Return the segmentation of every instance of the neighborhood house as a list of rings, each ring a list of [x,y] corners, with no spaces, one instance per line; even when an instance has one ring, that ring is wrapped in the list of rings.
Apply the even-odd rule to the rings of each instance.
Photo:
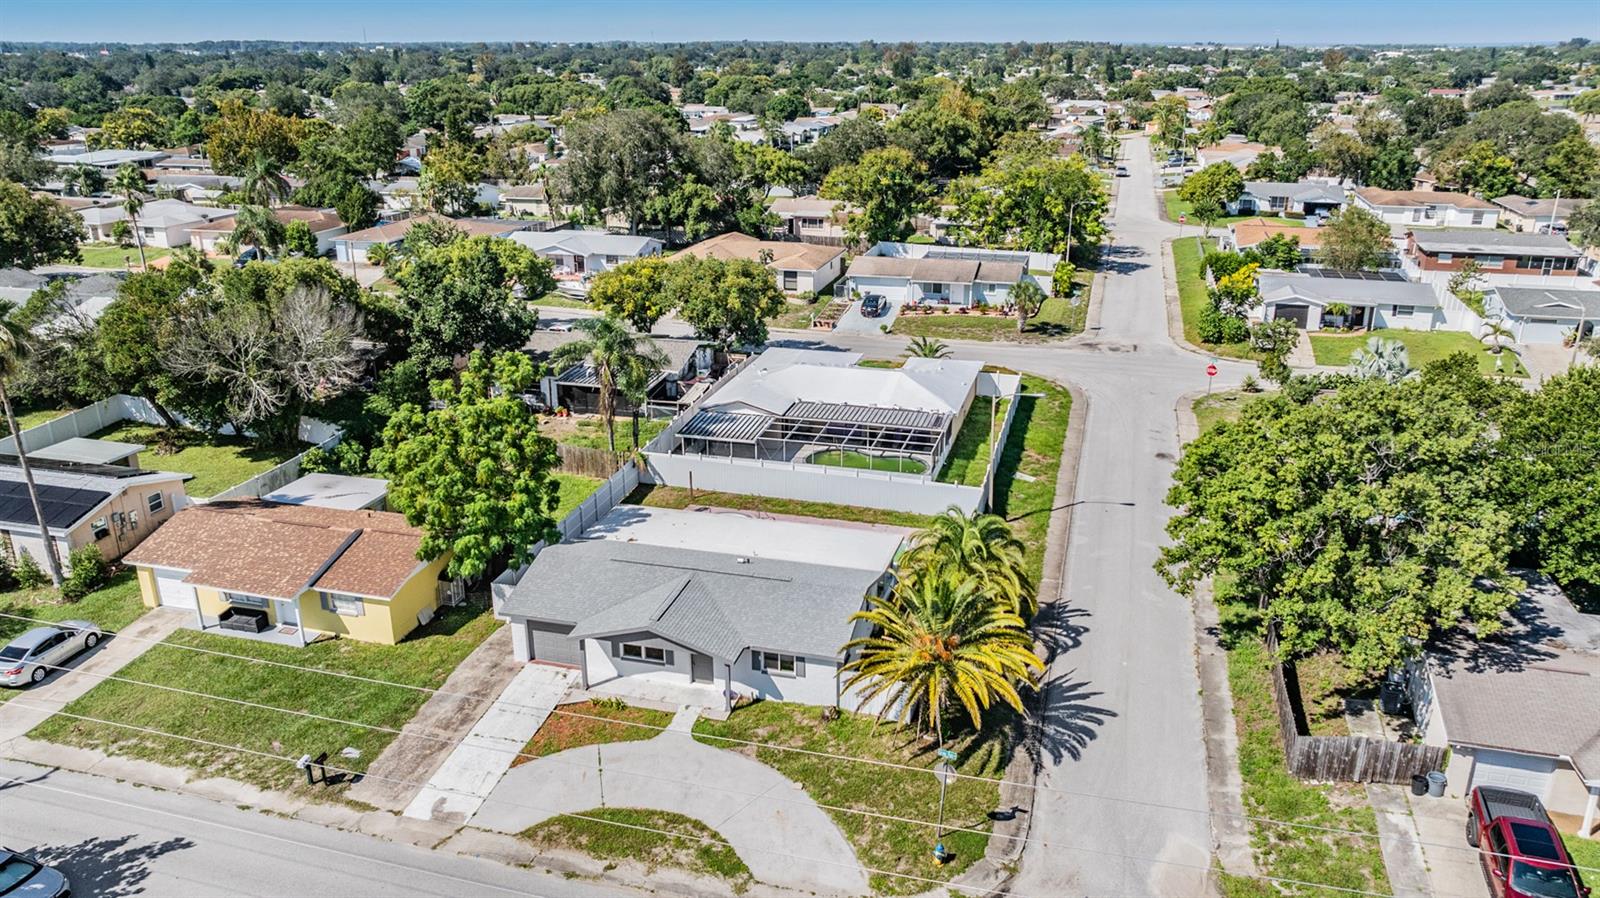
[[[144,604],[193,610],[196,629],[218,629],[297,646],[325,636],[342,636],[366,642],[393,644],[430,619],[441,602],[460,593],[444,573],[449,553],[430,562],[417,559],[423,533],[396,513],[244,499],[191,506],[176,515],[124,559],[136,568]]]
[[[736,232],[729,232],[700,242],[682,250],[684,254],[702,258],[714,258],[726,260],[741,259],[760,262],[773,271],[780,288],[788,293],[822,292],[838,278],[842,270],[844,251],[837,247],[790,241],[766,241]]]
[[[1512,330],[1516,342],[1522,344],[1561,344],[1581,329],[1584,340],[1592,337],[1600,320],[1600,290],[1552,289],[1537,287],[1497,287],[1485,295],[1485,309],[1490,319],[1499,318]]]
[[[146,247],[174,248],[191,244],[191,230],[217,221],[231,218],[237,213],[234,209],[193,205],[176,199],[161,199],[146,203],[137,213],[138,235]],[[129,221],[128,213],[119,205],[85,208],[78,213],[83,221],[88,241],[109,242],[115,240],[114,228],[118,222]]]
[[[1432,330],[1444,321],[1437,294],[1429,285],[1410,282],[1393,272],[1342,272],[1324,269],[1304,273],[1263,271],[1258,275],[1257,284],[1262,303],[1259,314],[1265,320],[1288,319],[1304,330],[1315,331],[1324,327],[1395,328],[1414,330]]]
[[[1313,181],[1298,182],[1245,181],[1242,195],[1227,205],[1228,215],[1276,214],[1297,217],[1314,216],[1341,208],[1346,202],[1345,192],[1339,185]]]
[[[552,260],[555,276],[580,278],[605,271],[638,258],[659,254],[664,244],[657,238],[593,231],[553,230],[549,231],[523,231],[512,235],[511,239]]]
[[[1496,227],[1500,210],[1493,204],[1466,194],[1445,191],[1425,190],[1397,191],[1374,188],[1361,188],[1354,191],[1355,206],[1371,213],[1390,225],[1407,225],[1427,227],[1467,227],[1491,229]]]
[[[662,509],[620,505],[577,538],[543,549],[497,610],[510,621],[516,658],[576,667],[586,689],[603,694],[655,698],[728,710],[737,696],[857,709],[861,702],[843,688],[844,645],[868,632],[868,626],[849,617],[892,586],[891,567],[908,531],[896,528],[757,518],[738,513]]]
[[[1036,280],[1031,271],[1051,272],[1061,257],[1051,254],[934,246],[934,245],[879,242],[868,253],[852,260],[845,281],[850,295],[875,296],[896,305],[912,302],[968,307],[983,305],[1002,306],[1009,302],[1010,289],[1026,280]],[[1048,276],[1040,286],[1048,290]]]

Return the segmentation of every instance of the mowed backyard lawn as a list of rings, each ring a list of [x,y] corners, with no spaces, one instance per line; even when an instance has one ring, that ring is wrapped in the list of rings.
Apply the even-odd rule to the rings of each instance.
[[[1073,277],[1074,289],[1069,296],[1047,298],[1036,315],[1030,318],[1024,332],[1018,332],[1016,317],[966,314],[902,315],[896,318],[891,331],[897,335],[938,339],[953,339],[1031,341],[1069,336],[1084,331],[1094,273],[1093,269],[1079,269]]]
[[[73,409],[32,409],[26,411],[14,410],[18,428],[24,431],[56,419],[70,413]],[[0,415],[0,435],[9,435],[10,431],[9,422]]]
[[[185,486],[187,494],[194,497],[210,497],[271,469],[309,447],[305,445],[282,447],[265,445],[249,439],[211,434],[186,428],[166,428],[134,422],[124,422],[92,434],[92,438],[143,444],[147,447],[140,455],[140,466],[147,469],[194,474]],[[177,451],[162,452],[166,446]]]
[[[1361,334],[1311,334],[1310,338],[1317,365],[1349,366],[1353,352],[1365,347],[1369,338],[1374,337],[1399,341],[1405,344],[1411,365],[1416,368],[1463,351],[1476,358],[1483,372],[1523,376],[1527,374],[1512,352],[1503,352],[1497,357],[1503,366],[1501,373],[1496,370],[1497,356],[1469,334],[1456,331],[1417,331],[1398,329],[1380,329]]]
[[[69,619],[90,620],[107,632],[123,629],[145,612],[137,582],[131,570],[113,577],[104,587],[75,602],[64,601],[57,590],[48,586],[31,589],[21,589],[0,593],[0,645],[34,627]],[[24,694],[24,690],[0,689],[0,703]]]
[[[330,753],[330,764],[357,771],[366,769],[430,695],[416,687],[438,688],[461,661],[500,625],[488,610],[478,607],[442,608],[434,620],[394,647],[336,638],[296,648],[181,629],[122,669],[116,681],[106,680],[29,733],[32,738],[188,768],[203,776],[224,776],[267,789],[306,790],[305,777],[291,762],[305,754]],[[286,710],[266,710],[225,701],[235,699]],[[304,717],[287,711],[309,712],[350,723]],[[355,759],[340,757],[347,746],[360,752]],[[348,674],[387,682],[351,679],[333,674]]]
[[[950,880],[984,855],[991,823],[988,815],[999,803],[998,781],[1009,759],[1002,739],[957,738],[951,745],[958,753],[957,770],[974,778],[957,779],[947,790],[945,810],[946,827],[979,832],[946,832],[942,840],[955,859],[940,868],[929,861],[937,837],[932,826],[887,819],[934,820],[938,813],[939,785],[931,770],[937,759],[933,745],[910,730],[863,715],[843,713],[834,721],[823,720],[821,707],[770,701],[736,709],[724,723],[702,719],[694,725],[695,738],[706,744],[752,756],[800,784],[841,829],[863,867],[915,877]],[[910,894],[925,891],[929,884],[920,879],[870,874],[871,886],[881,894]],[[849,759],[868,759],[910,766],[909,770]],[[769,746],[803,748],[808,754]],[[740,742],[762,743],[761,748]]]

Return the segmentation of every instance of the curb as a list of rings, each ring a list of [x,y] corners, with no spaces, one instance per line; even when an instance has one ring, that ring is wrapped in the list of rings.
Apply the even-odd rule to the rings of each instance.
[[[1238,744],[1226,654],[1220,643],[1219,616],[1209,581],[1198,586],[1192,599],[1196,666],[1201,688],[1203,735],[1206,751],[1207,788],[1214,856],[1225,874],[1254,877],[1258,874],[1242,797],[1243,784],[1239,769]],[[1199,435],[1199,426],[1191,406],[1203,393],[1195,392],[1180,397],[1175,409],[1181,447]]]

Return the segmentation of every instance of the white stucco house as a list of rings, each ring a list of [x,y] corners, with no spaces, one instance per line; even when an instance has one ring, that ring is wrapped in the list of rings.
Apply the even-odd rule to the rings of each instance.
[[[1012,287],[1024,281],[1033,281],[1049,294],[1050,276],[1061,256],[1053,254],[888,242],[880,242],[865,254],[852,259],[845,276],[848,294],[876,295],[893,304],[912,302],[956,306],[1005,305]]]
[[[546,231],[520,231],[509,238],[553,261],[555,275],[581,277],[605,271],[638,258],[659,254],[663,247],[662,241],[652,237],[595,231],[562,229]]]
[[[1494,229],[1497,225],[1501,209],[1493,204],[1467,194],[1445,191],[1424,190],[1396,191],[1368,187],[1354,190],[1354,205],[1378,217],[1390,226],[1472,228]]]
[[[161,199],[145,203],[136,216],[137,227],[145,245],[150,247],[173,248],[189,245],[191,233],[194,228],[236,216],[236,209],[210,206],[200,206],[174,199]],[[113,231],[116,223],[130,218],[119,204],[80,210],[88,240],[95,242],[108,242],[114,240]]]
[[[844,687],[845,644],[869,632],[866,624],[849,619],[893,585],[892,565],[909,530],[797,519],[773,520],[711,510],[691,511],[619,505],[575,539],[543,548],[495,610],[510,623],[516,659],[575,667],[586,690],[623,695],[669,694],[679,701],[727,711],[738,696],[859,710],[861,699]]]
[[[1428,285],[1408,281],[1397,275],[1384,278],[1383,273],[1371,272],[1372,278],[1324,276],[1327,272],[1312,273],[1261,271],[1256,278],[1261,304],[1253,314],[1256,320],[1290,319],[1303,330],[1316,331],[1325,326],[1344,326],[1362,328],[1395,328],[1411,330],[1434,330],[1446,321],[1436,290]],[[1344,306],[1343,312],[1329,310]]]
[[[1513,333],[1515,341],[1520,344],[1562,344],[1569,334],[1581,332],[1584,338],[1593,337],[1600,322],[1600,289],[1579,289],[1497,286],[1486,294],[1484,304],[1489,319],[1500,318]]]

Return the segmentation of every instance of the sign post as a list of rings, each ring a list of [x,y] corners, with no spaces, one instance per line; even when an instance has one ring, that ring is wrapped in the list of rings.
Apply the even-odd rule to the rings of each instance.
[[[1213,357],[1208,363],[1205,370],[1208,378],[1207,383],[1207,395],[1210,395],[1212,383],[1212,381],[1217,375],[1219,370]]]
[[[941,759],[932,770],[940,784],[938,819],[936,830],[936,844],[934,848],[934,857],[937,864],[947,863],[948,857],[942,838],[946,791],[948,785],[955,781],[958,773],[951,762],[957,757],[954,752],[940,748],[938,752]]]

